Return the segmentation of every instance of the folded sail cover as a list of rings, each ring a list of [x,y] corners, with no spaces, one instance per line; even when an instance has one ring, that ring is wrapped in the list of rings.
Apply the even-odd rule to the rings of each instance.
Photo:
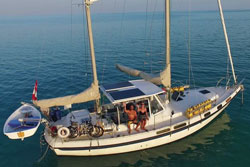
[[[33,102],[35,105],[41,108],[41,110],[46,110],[50,107],[57,106],[69,106],[76,103],[81,103],[95,100],[100,98],[99,88],[97,84],[92,83],[91,87],[90,87],[84,91],[80,93],[75,95],[71,95],[63,97],[54,98],[42,100],[34,101]]]
[[[161,84],[165,86],[165,87],[169,87],[170,83],[170,78],[169,80],[170,74],[170,66],[169,66],[163,71],[160,74],[156,75],[149,74],[138,70],[134,69],[118,64],[115,66],[121,71],[129,75],[137,77],[140,77],[146,80],[147,81],[151,82],[157,85],[161,85]]]

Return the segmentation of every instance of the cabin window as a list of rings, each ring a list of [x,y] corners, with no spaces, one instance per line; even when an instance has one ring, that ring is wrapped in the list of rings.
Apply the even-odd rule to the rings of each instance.
[[[211,113],[209,112],[205,114],[204,113],[204,117],[208,117]]]
[[[231,101],[231,97],[229,97],[226,101],[226,103],[229,103]]]
[[[166,128],[168,129],[161,130],[156,132],[156,134],[160,134],[169,132],[170,130],[170,128]]]
[[[216,108],[219,110],[223,108],[222,104],[221,104]]]
[[[206,94],[207,94],[211,92],[205,89],[198,92],[201,92],[199,93]]]
[[[169,93],[166,92],[156,95],[161,102],[163,104],[168,98],[168,94]]]
[[[151,102],[151,113],[155,114],[163,110],[162,106],[161,106],[155,97],[152,97]]]
[[[159,100],[163,105],[166,100],[167,94],[165,93],[161,93],[163,94],[156,95]]]
[[[178,129],[183,127],[186,126],[186,123],[184,123],[174,126],[174,129]]]
[[[183,100],[180,96],[185,94],[181,93],[183,94],[180,93],[182,92],[174,91],[172,95],[172,99],[176,101],[180,101]]]

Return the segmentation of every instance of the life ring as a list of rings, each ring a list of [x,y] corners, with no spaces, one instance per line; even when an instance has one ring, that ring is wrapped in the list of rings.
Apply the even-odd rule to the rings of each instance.
[[[58,133],[57,131],[59,137],[64,139],[65,138],[69,137],[70,133],[70,130],[66,127],[62,127],[58,129]]]

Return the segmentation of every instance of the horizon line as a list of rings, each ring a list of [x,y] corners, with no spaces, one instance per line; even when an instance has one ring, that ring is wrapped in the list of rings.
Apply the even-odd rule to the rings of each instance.
[[[6,14],[1,14],[0,18],[7,17],[28,17],[45,16],[58,16],[67,15],[71,13],[41,13],[39,14],[33,14],[32,16],[29,14],[18,14],[10,15]],[[128,13],[126,14],[133,13],[146,13],[145,11],[128,11],[124,12],[92,12],[92,15],[103,14],[119,14]],[[209,10],[190,10],[192,11],[184,10],[173,10],[170,12],[192,12],[190,13],[195,12],[219,12],[219,10],[211,9],[212,10],[207,9]],[[250,9],[225,9],[224,12],[237,12],[250,11]],[[147,13],[160,13],[165,11],[160,10],[158,11],[148,11]],[[79,12],[72,15],[76,15],[83,14]]]

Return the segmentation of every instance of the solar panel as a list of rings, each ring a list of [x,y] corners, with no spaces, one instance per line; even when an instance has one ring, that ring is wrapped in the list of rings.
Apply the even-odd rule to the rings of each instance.
[[[117,100],[130,98],[140,96],[145,95],[142,91],[137,88],[133,89],[127,90],[122,91],[112,92],[110,94],[114,100]]]
[[[109,84],[103,85],[103,88],[107,91],[113,90],[121,88],[131,87],[134,86],[132,83],[128,82],[119,82],[121,83]]]

